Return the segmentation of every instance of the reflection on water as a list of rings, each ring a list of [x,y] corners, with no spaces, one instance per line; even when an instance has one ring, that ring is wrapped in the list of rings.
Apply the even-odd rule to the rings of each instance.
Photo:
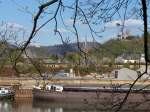
[[[12,106],[10,102],[1,102],[0,100],[0,112],[11,112],[12,110]]]
[[[94,112],[92,111],[96,112],[100,112],[95,110],[97,109],[91,108],[86,108],[89,106],[85,104],[72,103],[74,104],[68,103],[62,103],[56,102],[58,103],[52,102],[46,102],[40,101],[24,100],[20,100],[16,101],[0,101],[0,112]]]
[[[95,103],[90,104],[86,103],[74,103],[76,102],[72,103],[52,102],[34,101],[30,100],[18,100],[14,101],[0,101],[0,112],[114,112],[111,110],[107,110],[109,109],[104,107],[110,103],[101,104],[97,103],[93,104]],[[121,111],[122,112],[135,112],[135,110],[128,110],[128,106],[126,109]],[[145,110],[141,110],[141,108],[138,110],[137,108],[136,112],[145,112]],[[146,109],[145,107],[144,109]]]

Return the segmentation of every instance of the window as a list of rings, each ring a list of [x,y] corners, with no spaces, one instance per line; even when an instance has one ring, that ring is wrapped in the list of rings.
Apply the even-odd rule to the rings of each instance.
[[[118,78],[118,71],[115,71],[115,78]]]

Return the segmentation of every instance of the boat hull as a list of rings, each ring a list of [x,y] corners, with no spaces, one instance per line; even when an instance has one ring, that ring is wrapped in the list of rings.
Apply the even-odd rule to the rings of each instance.
[[[6,94],[0,94],[0,100],[10,99],[14,99],[14,93],[10,93]]]
[[[120,92],[114,91],[116,92],[112,91],[66,91],[58,92],[52,91],[40,90],[34,89],[33,92],[33,97],[34,99],[45,100],[53,101],[58,102],[85,102],[83,103],[90,102],[94,102],[101,101],[101,102],[105,101],[109,100],[108,101],[112,100],[112,102],[114,102],[120,100],[124,98],[127,92],[128,91]],[[128,98],[128,101],[132,102],[136,102],[143,101],[146,99],[150,99],[150,93],[136,92],[138,93],[134,92],[131,92]]]

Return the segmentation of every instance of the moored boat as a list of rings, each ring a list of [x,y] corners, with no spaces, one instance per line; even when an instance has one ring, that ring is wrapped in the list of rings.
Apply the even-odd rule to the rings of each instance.
[[[0,99],[13,99],[15,94],[15,93],[11,86],[0,86]]]
[[[69,101],[86,102],[94,102],[100,100],[102,101],[103,100],[109,99],[113,97],[113,100],[117,100],[118,98],[120,99],[124,98],[125,94],[129,91],[129,88],[121,88],[103,87],[84,87],[86,86],[78,87],[74,87],[64,86],[48,84],[44,87],[46,88],[34,87],[33,92],[33,97],[34,99],[38,99],[54,101]],[[140,101],[141,99],[150,98],[150,89],[144,89],[140,90],[136,89],[132,89],[131,91],[130,98],[128,99],[136,101]],[[144,92],[144,96],[143,94]]]

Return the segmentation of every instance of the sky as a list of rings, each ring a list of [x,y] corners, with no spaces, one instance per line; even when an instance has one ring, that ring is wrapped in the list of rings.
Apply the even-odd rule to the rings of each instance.
[[[36,14],[39,5],[38,0],[1,0],[0,5],[0,23],[4,22],[8,26],[15,31],[22,29],[26,32],[24,38],[22,35],[22,31],[19,35],[18,40],[20,43],[27,40],[27,38],[31,31],[33,23],[33,18],[32,16]],[[58,44],[62,43],[62,42],[59,36],[54,34],[54,21],[52,21],[39,31],[38,33],[32,41],[30,45],[34,45],[38,46],[43,45],[45,46]],[[120,31],[120,28],[115,24],[117,23],[122,24],[121,20],[116,17],[113,21],[104,23],[96,26],[92,26],[98,31],[102,31],[105,27],[105,31],[100,34],[100,37],[96,37],[96,41],[102,43],[112,38],[116,38]],[[74,29],[70,28],[72,27],[73,20],[70,18],[73,16],[73,12],[67,9],[67,13],[63,13],[63,15],[64,21],[68,28],[64,27],[59,15],[57,18],[58,20],[58,29],[62,34],[64,38],[64,40],[68,40],[68,37],[70,42],[76,42],[76,38],[74,34],[70,32]],[[141,35],[142,33],[141,28],[142,30],[143,24],[143,23],[141,19],[129,18],[125,20],[125,28],[123,29],[130,31],[131,34],[136,35]],[[92,41],[92,36],[90,35],[90,31],[87,25],[88,24],[82,24],[82,22],[81,21],[77,21],[77,26],[79,33],[79,40],[82,41]],[[48,17],[46,16],[47,17],[43,17],[38,21],[38,25],[42,24],[43,22],[47,20]],[[55,10],[57,4],[54,4],[49,10]],[[3,29],[4,26],[0,26],[0,30]],[[66,4],[71,4],[70,0]],[[26,9],[27,11],[23,10]],[[63,0],[66,1],[68,0]]]

